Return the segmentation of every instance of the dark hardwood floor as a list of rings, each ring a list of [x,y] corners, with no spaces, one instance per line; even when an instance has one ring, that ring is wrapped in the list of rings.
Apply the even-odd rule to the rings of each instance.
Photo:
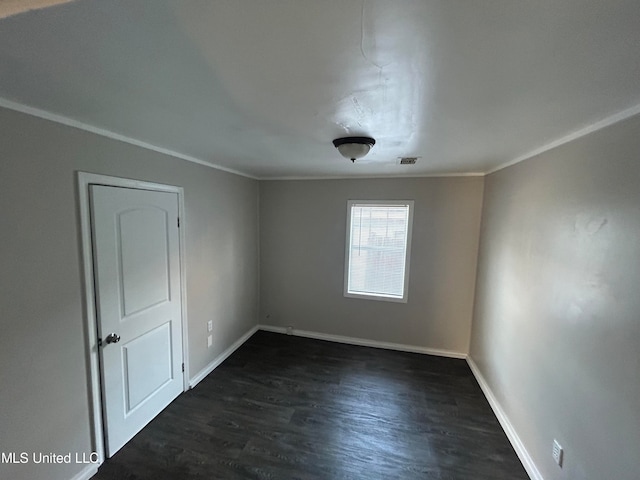
[[[102,465],[94,480],[155,479],[362,479],[515,480],[528,478],[465,361],[454,359],[346,345],[264,332],[258,332],[196,387],[180,396],[120,451]]]

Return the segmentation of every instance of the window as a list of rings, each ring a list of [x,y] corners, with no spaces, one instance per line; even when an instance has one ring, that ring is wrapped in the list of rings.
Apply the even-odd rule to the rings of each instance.
[[[413,215],[413,201],[361,201],[349,200],[348,204],[347,221],[347,239],[345,261],[345,282],[344,293],[345,297],[362,298],[400,302],[407,302],[408,272],[408,263],[410,252],[412,219]]]

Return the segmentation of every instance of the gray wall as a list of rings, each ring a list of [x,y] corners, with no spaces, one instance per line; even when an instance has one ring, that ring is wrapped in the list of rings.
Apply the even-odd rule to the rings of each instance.
[[[261,323],[279,326],[291,325],[300,330],[467,353],[473,301],[483,183],[483,179],[477,177],[453,178],[381,179],[298,181],[260,181],[261,255]],[[408,300],[407,304],[348,298],[343,295],[347,199],[414,199],[415,203]]]
[[[7,110],[0,109],[0,304],[0,450],[4,452],[91,452],[88,388],[83,314],[79,232],[75,183],[78,170],[177,185],[185,188],[187,254],[186,263],[191,375],[195,375],[225,349],[256,324],[258,304],[258,185],[255,181],[176,159],[92,134]],[[68,479],[81,470],[82,465],[0,465],[0,478],[31,478]],[[209,319],[214,321],[214,346],[206,348],[206,323]]]
[[[640,197],[640,116],[572,142],[535,158],[486,177],[471,355],[546,480],[573,479],[637,479],[640,468]],[[563,470],[553,463],[551,452],[554,437],[566,450]]]

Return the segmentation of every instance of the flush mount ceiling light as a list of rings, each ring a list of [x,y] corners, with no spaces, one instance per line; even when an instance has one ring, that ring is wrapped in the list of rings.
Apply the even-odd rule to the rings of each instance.
[[[353,162],[357,159],[364,157],[370,150],[372,146],[376,143],[374,139],[369,137],[344,137],[333,140],[334,145],[342,156],[349,159]]]

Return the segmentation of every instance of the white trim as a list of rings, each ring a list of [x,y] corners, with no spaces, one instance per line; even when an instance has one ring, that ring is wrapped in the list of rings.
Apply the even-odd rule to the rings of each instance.
[[[512,424],[475,363],[469,355],[466,360],[471,370],[482,390],[499,422],[506,434],[527,473],[532,480],[545,480],[538,469]]]
[[[101,136],[173,157],[233,174],[257,180],[258,178],[240,171],[225,167],[165,148],[105,129],[98,127],[61,115],[37,108],[14,102],[0,97],[0,107],[15,111],[85,131]]]
[[[93,420],[92,431],[93,449],[98,455],[98,466],[102,464],[105,458],[104,437],[104,426],[102,420],[102,406],[99,361],[99,354],[97,342],[97,319],[95,309],[95,297],[91,233],[91,223],[89,203],[89,186],[93,184],[142,189],[174,193],[178,195],[178,209],[181,220],[180,231],[180,243],[179,247],[180,259],[183,351],[183,361],[185,365],[185,371],[183,375],[183,391],[188,390],[188,342],[186,298],[186,250],[184,212],[184,192],[182,187],[173,186],[111,176],[81,172],[77,172],[78,198],[79,203],[84,295],[83,297],[86,320],[86,341],[89,358],[90,377],[91,413]]]
[[[409,175],[405,174],[397,174],[387,175],[383,174],[379,175],[364,175],[360,176],[356,175],[345,176],[347,175],[325,176],[299,176],[259,177],[258,180],[263,181],[278,181],[331,180],[353,180],[376,179],[394,179],[429,178],[452,177],[484,177],[486,173],[480,172],[463,172],[461,173],[444,173],[422,174]]]
[[[293,329],[291,335],[340,343],[406,352],[433,355],[452,358],[466,359],[468,354],[448,350],[387,342],[383,342],[367,339],[337,335],[301,330]],[[287,328],[278,326],[266,325],[257,325],[259,330],[282,334],[287,334]]]
[[[72,477],[71,480],[90,480],[98,471],[98,467],[96,463],[88,465],[82,470],[77,474]]]
[[[187,298],[186,244],[187,246],[186,235],[186,212],[184,198],[184,189],[179,187],[178,193],[179,235],[180,274],[181,278],[181,309],[183,330],[182,328],[183,357],[182,362],[184,366],[183,371],[183,391],[189,390],[189,376],[190,372],[189,357],[188,325]]]
[[[100,389],[100,378],[97,337],[93,267],[89,201],[89,195],[88,190],[90,181],[83,172],[78,172],[78,191],[80,215],[82,260],[84,277],[83,285],[84,289],[83,304],[86,320],[86,341],[88,346],[90,377],[91,383],[90,387],[91,397],[91,415],[93,419],[93,427],[92,431],[93,449],[99,455],[98,466],[104,462],[104,434],[102,420],[102,405]]]
[[[191,379],[190,384],[190,388],[194,388],[199,383],[242,345],[258,330],[258,326],[254,326],[222,353]]]
[[[347,175],[325,176],[294,176],[258,177],[243,172],[206,161],[146,142],[142,141],[54,113],[34,107],[29,106],[0,97],[0,107],[15,111],[92,133],[180,159],[233,174],[256,180],[277,181],[364,179],[415,178],[462,177],[483,177],[541,154],[552,149],[629,118],[640,113],[640,104],[634,106],[614,114],[535,149],[516,158],[503,163],[485,172],[442,173],[411,175],[404,174],[351,176]]]
[[[619,112],[566,135],[518,157],[502,164],[486,172],[486,175],[493,173],[531,158],[582,137],[627,119],[640,113],[640,104],[634,106]]]

